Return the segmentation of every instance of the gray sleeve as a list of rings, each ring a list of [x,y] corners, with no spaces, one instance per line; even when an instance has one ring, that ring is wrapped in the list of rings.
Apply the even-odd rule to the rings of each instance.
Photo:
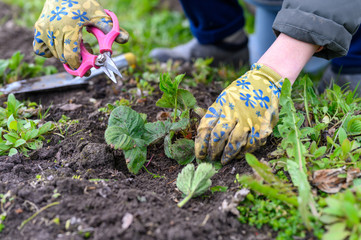
[[[277,35],[283,33],[298,40],[322,46],[324,46],[323,50],[315,54],[315,56],[330,59],[346,55],[349,49],[352,36],[357,30],[361,22],[361,0],[284,0],[281,11],[279,11],[273,24],[273,29]]]

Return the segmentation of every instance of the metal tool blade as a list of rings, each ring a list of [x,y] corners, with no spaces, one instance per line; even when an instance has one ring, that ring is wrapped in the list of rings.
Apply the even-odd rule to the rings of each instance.
[[[110,52],[105,52],[104,54],[106,58],[105,62],[105,66],[111,71],[118,75],[119,76],[123,79],[123,77],[119,70],[114,62],[111,57]]]
[[[87,77],[74,77],[70,74],[66,72],[59,73],[35,78],[22,80],[8,84],[0,88],[0,93],[7,94],[5,95],[12,93],[17,94],[22,93],[51,91],[55,90],[71,88],[75,88],[89,84],[89,80],[104,73],[102,69],[91,68],[91,75]],[[114,57],[113,59],[117,66],[121,69],[125,69],[131,64],[136,64],[133,62],[128,62],[128,61],[124,54]]]
[[[109,78],[115,83],[117,83],[116,79],[113,72],[111,71],[104,65],[105,66],[101,66],[100,69],[104,71],[104,72],[108,77]]]

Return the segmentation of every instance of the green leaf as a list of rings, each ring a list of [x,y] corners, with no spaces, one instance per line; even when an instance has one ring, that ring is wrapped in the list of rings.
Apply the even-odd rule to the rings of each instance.
[[[360,220],[358,214],[358,209],[350,202],[346,201],[343,203],[345,214],[346,212],[347,219],[349,220],[350,224],[356,226],[360,224]]]
[[[190,193],[192,186],[193,176],[194,178],[195,166],[192,164],[188,164],[183,168],[181,172],[178,176],[177,179],[177,184],[176,182],[177,187],[184,195],[188,195]]]
[[[171,128],[172,124],[169,120],[165,121],[159,121],[145,124],[145,131],[143,136],[142,139],[146,141],[147,145],[153,144],[157,142],[163,138],[167,134],[168,134]]]
[[[344,222],[339,222],[341,223],[336,223],[330,226],[328,229],[327,233],[323,235],[322,239],[325,240],[342,240],[346,238],[350,235],[350,232],[346,230],[346,223]]]
[[[212,193],[212,194],[216,192],[227,192],[228,188],[227,186],[214,186],[210,188],[210,189]]]
[[[342,151],[345,155],[349,153],[352,147],[352,145],[350,141],[346,138],[342,143],[341,147]]]
[[[323,210],[323,213],[326,214],[333,215],[338,217],[342,217],[344,216],[343,209],[343,203],[338,200],[334,198],[329,197],[325,200],[328,206],[328,207]]]
[[[14,117],[13,115],[10,115],[7,122],[8,129],[11,130],[17,131],[18,127],[17,129],[17,122]]]
[[[327,147],[325,146],[323,146],[315,150],[314,154],[313,152],[315,158],[318,158],[324,155],[327,149]]]
[[[170,150],[170,147],[172,143],[171,136],[171,134],[169,134],[165,136],[164,141],[164,151],[167,157],[172,159],[173,158]]]
[[[135,111],[132,109],[126,106],[120,106],[116,108],[115,108],[110,115],[108,122],[108,126],[117,126],[124,129],[127,133],[130,136],[134,138],[140,138],[143,134],[145,130],[144,131],[144,126],[145,122],[140,114]]]
[[[24,56],[20,51],[16,51],[18,52],[14,53],[10,59],[9,63],[9,67],[10,69],[15,70],[19,67],[22,60],[23,60]]]
[[[27,142],[23,139],[19,139],[15,142],[14,147],[16,148],[26,143]]]
[[[298,208],[304,223],[305,223],[309,230],[311,227],[309,218],[311,215],[308,206],[311,206],[311,211],[313,208],[315,212],[316,208],[316,205],[311,192],[311,187],[307,179],[307,176],[305,172],[301,170],[299,165],[295,162],[291,160],[287,160],[287,167],[292,180],[293,184],[298,187],[298,195],[299,193],[298,201],[299,205]]]
[[[194,141],[190,139],[187,139],[184,138],[176,140],[173,144],[172,143],[169,147],[169,151],[172,157],[172,159],[175,159],[179,164],[184,165],[185,165],[191,162],[195,159],[194,146]]]
[[[18,150],[15,148],[11,148],[9,152],[8,156],[12,156],[18,153]]]
[[[181,130],[185,130],[188,126],[190,121],[189,118],[183,118],[181,119],[177,122],[172,123],[171,128],[170,126],[170,130],[177,132]]]
[[[187,90],[183,89],[178,89],[178,107],[179,109],[184,110],[188,108],[194,108],[196,104],[196,100],[192,93]]]
[[[7,116],[10,117],[10,115],[14,115],[12,116],[17,117],[18,114],[17,113],[18,110],[23,104],[18,101],[15,97],[14,94],[10,94],[8,95],[7,106]]]
[[[9,142],[13,144],[15,144],[15,142],[20,138],[17,138],[13,136],[9,133],[10,134],[5,134],[3,137]]]
[[[268,198],[281,200],[281,201],[293,206],[298,206],[297,198],[290,184],[285,183],[280,180],[277,176],[272,173],[272,169],[267,165],[260,162],[258,160],[255,156],[249,153],[246,153],[246,161],[253,169],[266,183],[263,183],[253,177],[245,175],[242,176],[237,180],[241,183],[245,184],[253,190],[264,195],[268,197]]]
[[[135,147],[135,140],[130,136],[129,136],[127,131],[123,128],[116,126],[108,126],[108,127],[105,132],[105,137],[107,144],[112,145],[113,145],[115,149],[129,150]]]
[[[27,141],[35,138],[39,135],[40,135],[39,133],[39,129],[32,129],[34,130],[27,131],[24,136],[23,139]]]
[[[50,122],[47,122],[39,128],[39,130],[38,135],[42,135],[47,133],[53,129],[54,128],[54,124]],[[32,133],[32,135],[34,134],[36,133]],[[36,137],[31,137],[34,138]]]
[[[345,130],[341,127],[341,129],[340,127],[338,131],[339,143],[341,144],[343,143],[346,138],[347,140],[347,135]]]
[[[177,186],[180,191],[187,195],[185,199],[178,204],[179,207],[182,207],[190,198],[200,196],[208,190],[212,183],[210,179],[216,172],[212,164],[208,163],[200,163],[197,168],[194,172],[194,164],[188,164],[177,177]]]
[[[130,172],[134,174],[137,174],[144,164],[146,160],[147,151],[147,147],[143,145],[144,146],[138,147],[136,147],[132,149],[124,151],[124,155],[127,163],[127,166]]]
[[[1,143],[0,144],[0,151],[6,151],[10,149],[12,147],[8,145],[7,144],[3,142]]]
[[[29,149],[35,150],[40,149],[43,145],[42,141],[40,140],[34,140],[36,141],[30,142],[26,144]]]
[[[175,107],[175,103],[173,98],[165,94],[163,94],[161,98],[156,102],[156,106],[164,108],[173,108]]]

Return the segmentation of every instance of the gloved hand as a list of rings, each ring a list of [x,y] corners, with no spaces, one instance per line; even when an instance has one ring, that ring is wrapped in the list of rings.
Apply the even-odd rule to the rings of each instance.
[[[273,128],[278,120],[278,114],[279,98],[283,81],[282,77],[272,69],[264,65],[258,64],[254,64],[251,69],[241,77],[235,81],[222,92],[213,104],[209,107],[207,112],[202,119],[198,128],[198,133],[195,142],[195,151],[197,159],[204,160],[208,154],[208,159],[213,161],[218,159],[221,155],[221,163],[226,164],[232,159],[239,157],[241,153],[252,151],[266,142],[266,138],[271,134]]]
[[[82,37],[82,26],[94,26],[107,33],[111,30],[112,26],[111,18],[104,12],[104,10],[96,0],[46,0],[41,14],[35,25],[35,29],[33,46],[36,54],[45,57],[57,57],[62,63],[66,63],[73,69],[80,67],[80,47],[79,47]],[[119,43],[125,43],[128,41],[129,35],[124,29],[120,29],[120,33],[116,40]]]

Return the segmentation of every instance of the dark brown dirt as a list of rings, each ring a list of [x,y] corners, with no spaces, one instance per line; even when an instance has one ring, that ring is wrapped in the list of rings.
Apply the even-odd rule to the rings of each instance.
[[[7,211],[4,230],[0,234],[0,239],[6,240],[21,239],[47,240],[52,239],[135,239],[272,239],[271,235],[266,229],[260,230],[239,223],[236,217],[228,213],[223,213],[219,209],[224,199],[230,199],[239,188],[234,182],[236,174],[251,171],[244,161],[235,161],[222,168],[212,179],[214,185],[228,186],[227,192],[207,193],[203,196],[192,200],[182,209],[177,207],[177,203],[181,198],[181,194],[176,188],[175,180],[182,167],[164,155],[162,144],[149,147],[147,160],[151,160],[147,168],[152,173],[159,174],[162,178],[155,178],[142,169],[136,177],[127,171],[124,157],[121,151],[112,149],[105,143],[104,134],[107,124],[107,116],[97,110],[122,97],[130,99],[131,95],[127,90],[133,86],[129,78],[123,87],[112,83],[103,76],[91,81],[89,86],[77,89],[17,96],[21,99],[28,99],[42,104],[46,110],[50,106],[49,116],[44,120],[57,122],[63,114],[80,122],[69,126],[69,130],[61,135],[48,135],[43,148],[34,152],[27,158],[20,154],[12,157],[0,156],[0,194],[9,192],[14,199],[4,206]],[[0,49],[3,57],[10,57],[15,50],[21,49],[25,55],[31,55],[32,32],[24,29],[17,36],[16,41],[8,41],[13,31],[7,27],[8,22],[0,28]],[[148,120],[153,121],[160,110],[154,105],[160,94],[157,90],[153,95],[133,105],[134,110],[148,114]],[[221,89],[215,85],[192,89],[200,106],[205,107],[214,101]],[[52,203],[56,204],[44,210],[19,230],[21,223],[42,208]],[[69,103],[75,103],[82,106],[76,110],[70,111],[62,110],[62,106]],[[259,157],[264,156],[273,148],[269,146],[255,154]],[[8,7],[0,2],[0,16],[8,12]]]

